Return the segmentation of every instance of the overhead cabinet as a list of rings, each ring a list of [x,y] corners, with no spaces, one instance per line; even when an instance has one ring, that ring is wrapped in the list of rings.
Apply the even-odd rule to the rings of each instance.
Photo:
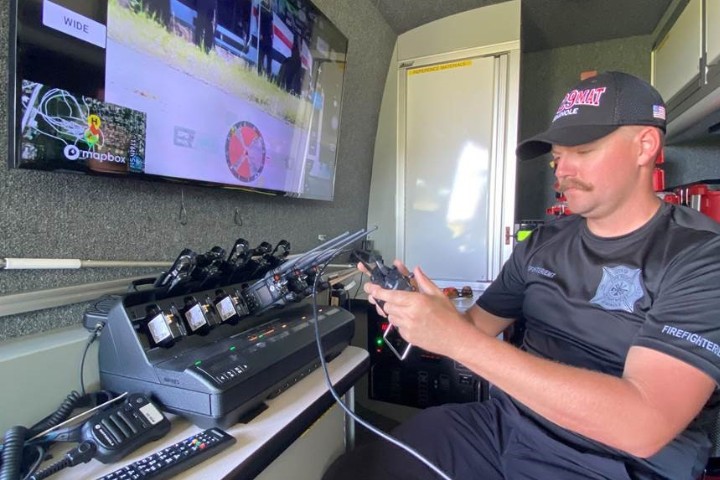
[[[702,54],[702,0],[691,0],[666,35],[662,39],[653,52],[653,76],[654,84],[668,104],[681,90],[697,81],[700,71],[700,61]]]
[[[717,0],[713,1],[708,1],[706,0],[707,34],[706,38],[707,42],[707,63],[712,66],[717,66],[720,61],[720,4]]]
[[[656,40],[652,53],[652,82],[666,101],[668,116],[668,141],[675,142],[703,137],[720,131],[720,0],[689,0],[673,2],[672,11],[665,17],[672,19]]]

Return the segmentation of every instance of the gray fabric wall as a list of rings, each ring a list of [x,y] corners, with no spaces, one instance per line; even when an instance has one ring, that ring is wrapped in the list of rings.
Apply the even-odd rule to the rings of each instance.
[[[720,163],[718,159],[720,151],[720,138],[714,137],[682,144],[665,146],[665,163],[664,168],[667,188],[701,181],[712,180],[720,183]]]
[[[237,238],[244,237],[254,245],[263,241],[276,242],[284,238],[291,242],[293,252],[301,252],[318,245],[317,234],[333,236],[347,230],[358,230],[366,225],[370,177],[379,108],[389,63],[397,36],[379,14],[373,0],[314,0],[316,4],[350,40],[344,92],[334,202],[326,202],[273,197],[252,193],[153,182],[7,169],[7,109],[9,98],[7,88],[9,9],[7,1],[0,2],[0,156],[0,257],[76,258],[98,260],[135,260],[172,261],[186,246],[201,254],[216,245],[229,249]],[[0,270],[0,295],[155,273],[159,269],[84,269],[80,270]],[[80,323],[85,304],[69,306],[0,318],[0,340]],[[179,215],[183,192],[188,224],[180,224]],[[242,217],[242,227],[234,222],[236,208]]]

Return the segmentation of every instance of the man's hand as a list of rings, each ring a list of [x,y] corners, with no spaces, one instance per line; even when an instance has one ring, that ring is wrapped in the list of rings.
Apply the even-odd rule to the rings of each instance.
[[[441,355],[452,356],[456,340],[467,334],[468,329],[476,330],[474,326],[466,320],[456,307],[428,277],[418,266],[414,271],[414,280],[418,292],[388,290],[369,282],[365,284],[364,288],[370,302],[376,305],[378,313],[392,323],[406,341],[421,348]],[[402,274],[410,275],[407,269],[399,260],[393,263]],[[378,301],[384,302],[382,309],[378,305]],[[364,267],[360,266],[361,271],[369,273]]]
[[[383,310],[372,295],[369,294],[368,289],[368,285],[373,285],[372,280],[372,271],[367,268],[362,262],[357,264],[357,268],[363,273],[368,275],[369,281],[365,285],[364,290],[368,295],[368,299],[370,303],[376,305],[376,310],[379,315],[386,318],[387,314]],[[393,264],[400,274],[406,277],[410,277],[411,275],[408,269],[401,261],[396,259]],[[410,282],[414,289],[418,290],[417,284],[411,277]]]

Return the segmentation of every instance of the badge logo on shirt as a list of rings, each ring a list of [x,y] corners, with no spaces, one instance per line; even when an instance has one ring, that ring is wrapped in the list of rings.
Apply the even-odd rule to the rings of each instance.
[[[641,284],[641,270],[636,268],[630,268],[626,266],[617,266],[615,267],[603,267],[603,274],[595,295],[590,302],[598,305],[607,310],[616,310],[625,311],[631,313],[634,309],[634,304],[643,297],[643,292]]]

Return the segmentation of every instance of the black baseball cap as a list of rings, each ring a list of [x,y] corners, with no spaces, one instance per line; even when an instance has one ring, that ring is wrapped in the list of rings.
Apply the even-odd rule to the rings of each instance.
[[[522,160],[534,158],[550,151],[553,145],[572,146],[585,144],[606,136],[621,126],[628,125],[643,125],[656,126],[665,132],[666,124],[666,109],[662,98],[656,89],[642,79],[625,73],[612,71],[602,73],[582,81],[572,88],[565,96],[561,102],[549,128],[544,132],[521,142],[516,151],[516,155]]]

